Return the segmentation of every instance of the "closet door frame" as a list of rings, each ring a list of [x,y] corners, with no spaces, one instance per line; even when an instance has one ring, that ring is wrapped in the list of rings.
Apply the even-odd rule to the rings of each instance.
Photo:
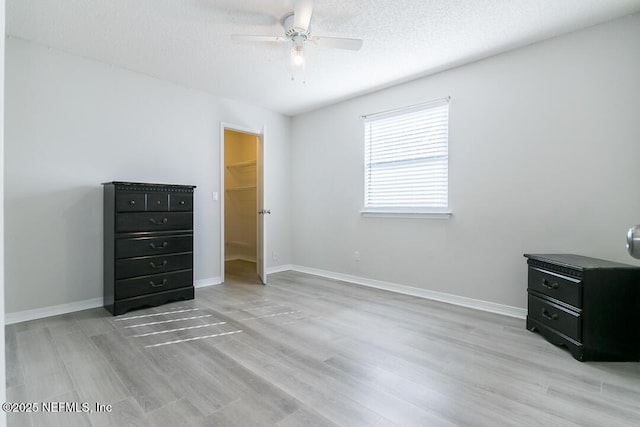
[[[225,164],[224,158],[225,138],[225,130],[249,134],[257,137],[256,152],[256,170],[257,186],[256,190],[257,198],[257,255],[256,253],[257,272],[263,284],[267,284],[266,264],[267,244],[266,234],[267,235],[266,219],[270,210],[265,208],[267,201],[265,195],[265,152],[266,130],[265,125],[260,130],[230,123],[221,122],[220,129],[219,169],[220,173],[219,208],[220,228],[220,271],[221,279],[224,283],[225,273]]]

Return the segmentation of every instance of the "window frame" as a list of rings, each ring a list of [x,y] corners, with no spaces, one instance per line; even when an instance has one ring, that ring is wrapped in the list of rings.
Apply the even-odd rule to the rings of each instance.
[[[364,199],[363,208],[360,212],[362,216],[385,217],[424,218],[439,219],[449,219],[452,215],[450,201],[449,183],[450,179],[449,168],[449,132],[450,114],[449,110],[450,96],[423,103],[363,116],[364,168]],[[446,140],[445,144],[446,150],[446,206],[372,206],[368,205],[369,199],[368,197],[370,184],[370,169],[367,163],[369,145],[367,132],[369,123],[394,118],[402,118],[418,112],[425,112],[447,106],[446,117]],[[404,164],[416,161],[417,157],[399,161],[398,169]],[[440,155],[429,156],[433,158],[442,157],[441,153]],[[400,132],[406,132],[403,128]]]

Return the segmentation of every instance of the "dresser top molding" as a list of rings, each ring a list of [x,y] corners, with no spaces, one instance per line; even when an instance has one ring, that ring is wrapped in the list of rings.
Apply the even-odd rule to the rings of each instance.
[[[171,184],[149,183],[127,182],[115,181],[110,182],[106,182],[101,185],[113,185],[120,189],[132,190],[137,191],[163,191],[175,189],[179,189],[183,191],[192,191],[197,187],[194,185],[181,185]]]
[[[558,265],[574,269],[582,270],[601,269],[617,269],[621,268],[628,269],[640,269],[640,267],[626,264],[599,259],[573,254],[524,254],[525,257],[531,260]]]

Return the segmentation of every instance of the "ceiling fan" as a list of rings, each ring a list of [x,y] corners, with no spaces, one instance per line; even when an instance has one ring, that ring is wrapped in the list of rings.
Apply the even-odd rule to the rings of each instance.
[[[287,43],[291,43],[291,56],[292,66],[304,67],[305,60],[304,55],[305,44],[310,43],[321,47],[341,49],[357,51],[362,47],[363,40],[359,39],[334,37],[314,36],[311,35],[310,24],[313,12],[313,0],[294,0],[294,11],[284,16],[281,22],[284,29],[284,35],[280,36],[248,35],[231,35],[233,40],[254,42]]]

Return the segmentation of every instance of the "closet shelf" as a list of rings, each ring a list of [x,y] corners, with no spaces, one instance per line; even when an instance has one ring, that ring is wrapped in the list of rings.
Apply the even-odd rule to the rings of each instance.
[[[227,245],[231,245],[247,247],[254,247],[255,245],[256,244],[251,242],[245,241],[228,241],[224,243]]]
[[[227,165],[227,168],[238,168],[251,166],[256,165],[256,160],[248,160],[250,161],[246,161],[231,163]]]
[[[249,190],[256,189],[256,186],[254,185],[250,186],[246,186],[232,187],[226,189],[226,191],[232,192],[235,191],[244,191]]]

